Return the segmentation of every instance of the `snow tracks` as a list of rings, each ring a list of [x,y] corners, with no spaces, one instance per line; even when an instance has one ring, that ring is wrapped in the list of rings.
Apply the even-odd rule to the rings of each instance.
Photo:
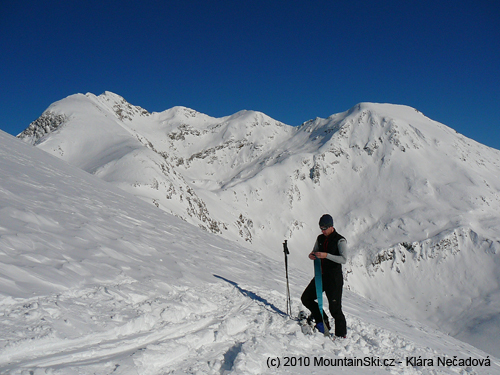
[[[149,288],[134,282],[125,282],[115,285],[99,286],[78,290],[69,290],[57,295],[18,300],[7,298],[2,301],[2,318],[0,322],[0,374],[36,374],[40,373],[65,374],[162,374],[177,370],[183,372],[219,373],[232,370],[242,359],[243,346],[255,346],[259,337],[266,336],[287,324],[287,319],[268,303],[256,295],[244,294],[244,290],[224,279],[214,277],[214,283],[201,287],[175,287],[164,285],[155,292],[148,292]]]
[[[397,359],[401,364],[394,362],[394,366],[342,367],[347,372],[422,374],[459,373],[465,374],[488,373],[470,369],[408,365],[404,358],[434,358],[439,355],[453,355],[450,349],[458,341],[443,341],[443,335],[412,324],[352,298],[346,303],[349,331],[348,339],[332,341],[320,335],[304,336],[296,322],[287,318],[279,307],[284,304],[283,295],[274,290],[242,285],[215,274],[213,283],[189,287],[143,284],[125,279],[113,285],[105,285],[65,291],[56,295],[19,300],[8,298],[1,301],[2,317],[0,325],[0,374],[141,374],[194,374],[331,373],[330,361],[339,358],[368,358]],[[382,320],[393,325],[394,331],[382,328],[375,323]],[[280,368],[268,368],[274,358],[280,361]],[[458,349],[465,353],[472,348],[464,344]],[[307,358],[308,364],[297,362],[301,358]],[[436,346],[436,342],[445,342],[442,347]]]

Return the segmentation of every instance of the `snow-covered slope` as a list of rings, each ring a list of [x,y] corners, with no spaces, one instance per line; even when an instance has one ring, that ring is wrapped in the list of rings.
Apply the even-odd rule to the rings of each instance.
[[[500,261],[500,152],[479,144],[432,120],[410,107],[386,104],[361,103],[346,112],[309,121],[297,128],[285,125],[259,112],[244,111],[222,118],[213,118],[184,107],[176,107],[160,113],[149,113],[128,103],[118,95],[107,92],[102,95],[74,95],[54,104],[20,136],[24,140],[85,170],[189,222],[276,260],[281,259],[281,243],[286,238],[290,244],[292,266],[308,272],[310,265],[303,255],[310,250],[317,232],[317,219],[327,211],[334,216],[336,228],[349,240],[350,261],[346,268],[346,287],[409,317],[424,322],[500,356],[500,283],[498,269]]]
[[[338,368],[347,374],[367,373],[450,374],[462,373],[491,374],[500,372],[499,360],[473,347],[407,318],[390,313],[380,306],[347,291],[344,302],[349,328],[348,339],[333,342],[320,335],[304,336],[296,323],[285,316],[284,275],[282,264],[182,221],[98,179],[0,131],[0,307],[0,374],[194,374],[331,373],[334,361],[344,361]],[[294,268],[291,273],[292,304],[294,312],[298,312],[300,291],[308,281],[308,275]],[[267,367],[279,363],[279,369]]]

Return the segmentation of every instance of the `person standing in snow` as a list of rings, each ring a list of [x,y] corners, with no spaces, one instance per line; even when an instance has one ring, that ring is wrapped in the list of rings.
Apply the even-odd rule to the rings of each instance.
[[[335,321],[335,336],[341,337],[345,337],[347,333],[346,320],[342,310],[341,304],[343,284],[342,264],[346,264],[347,244],[346,239],[334,229],[332,216],[325,214],[320,219],[319,224],[322,234],[318,236],[313,249],[309,255],[309,259],[313,260],[317,258],[321,259],[322,269],[322,277],[323,289],[326,294],[328,300],[330,313]],[[301,299],[304,306],[309,309],[316,323],[316,327],[320,332],[324,333],[323,321],[329,329],[328,317],[323,310],[323,320],[322,320],[318,305],[316,292],[315,279],[313,278],[302,294]]]

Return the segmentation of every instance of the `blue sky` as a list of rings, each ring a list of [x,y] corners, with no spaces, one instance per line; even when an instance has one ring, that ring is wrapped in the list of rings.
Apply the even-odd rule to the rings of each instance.
[[[0,0],[0,129],[14,135],[22,131],[52,103],[74,93],[93,93],[98,95],[107,90],[119,94],[131,103],[151,111],[162,111],[177,105],[186,106],[215,117],[227,116],[243,109],[260,111],[289,125],[297,125],[314,117],[324,117],[347,110],[360,102],[379,102],[409,105],[465,135],[489,146],[500,149],[500,3],[495,0],[454,1],[400,0],[292,1],[255,0],[205,1],[184,0],[164,1],[50,1]]]

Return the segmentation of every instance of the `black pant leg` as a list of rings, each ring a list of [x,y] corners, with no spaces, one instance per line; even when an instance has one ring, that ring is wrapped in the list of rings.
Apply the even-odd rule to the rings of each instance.
[[[321,315],[318,304],[316,301],[317,298],[315,282],[315,279],[313,278],[302,294],[301,299],[302,302],[305,307],[310,310],[314,318],[317,323],[322,321]]]
[[[347,326],[345,317],[342,311],[342,298],[343,284],[342,275],[335,277],[329,277],[328,280],[323,279],[324,284],[324,288],[328,299],[330,312],[335,321],[335,336],[346,336],[347,332]]]

